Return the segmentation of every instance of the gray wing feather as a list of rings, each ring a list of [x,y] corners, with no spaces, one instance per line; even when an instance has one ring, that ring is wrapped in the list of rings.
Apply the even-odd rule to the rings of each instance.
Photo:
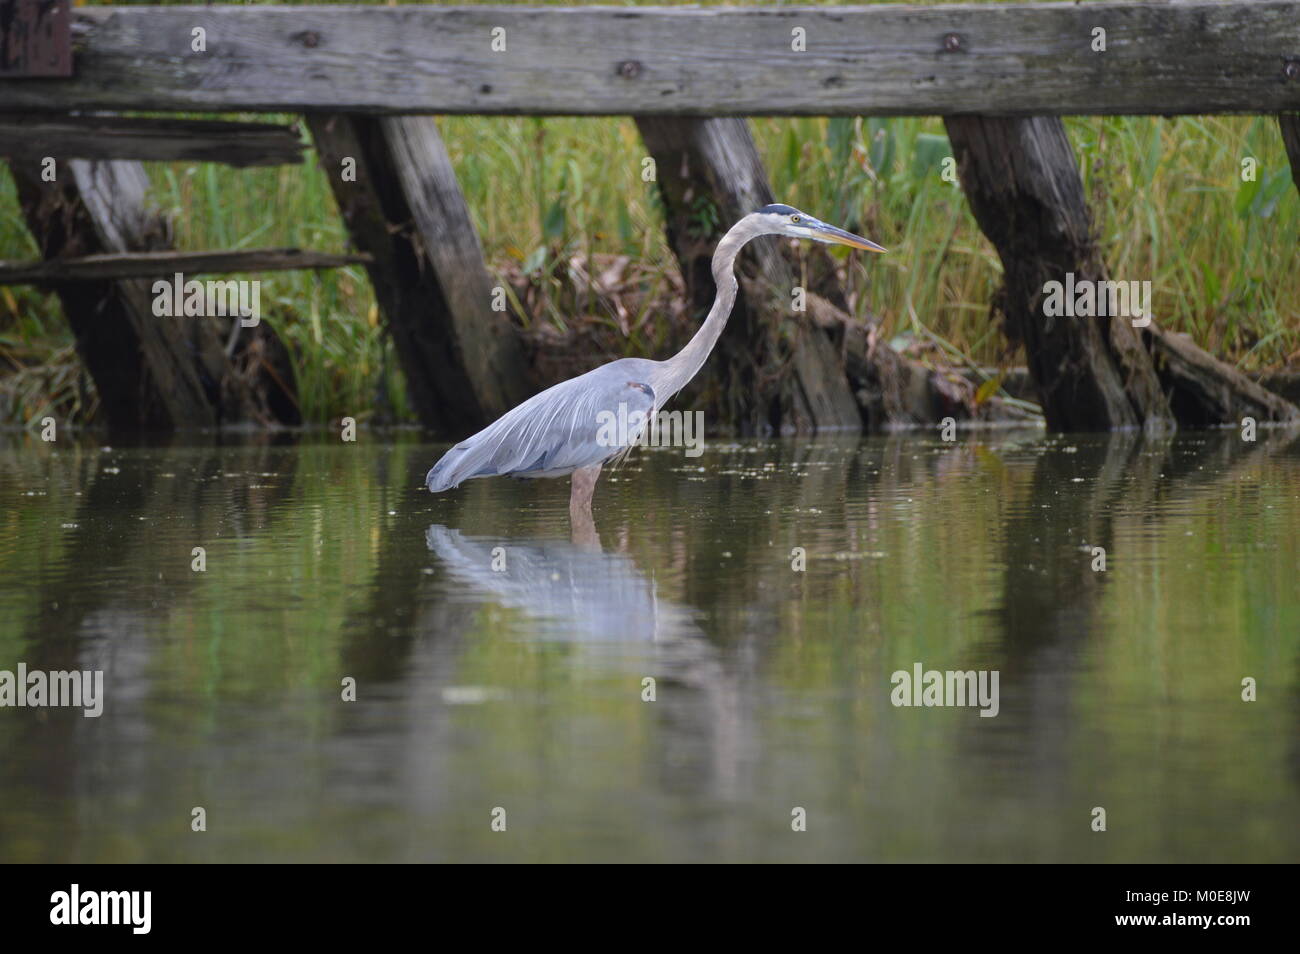
[[[426,487],[436,493],[457,486],[467,478],[505,475],[526,476],[558,476],[604,461],[624,451],[626,446],[600,439],[610,435],[600,429],[608,419],[601,413],[624,414],[632,424],[638,411],[646,420],[654,411],[655,401],[652,389],[616,362],[552,387],[517,406],[483,430],[450,449],[426,475]],[[628,444],[634,442],[640,433],[629,427]]]

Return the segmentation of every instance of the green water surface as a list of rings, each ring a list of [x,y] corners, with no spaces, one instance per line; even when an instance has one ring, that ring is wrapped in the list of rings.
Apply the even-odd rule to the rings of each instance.
[[[443,448],[363,434],[355,444],[312,439],[139,449],[11,438],[0,453],[0,669],[102,670],[105,710],[0,708],[0,861],[784,861],[1294,861],[1300,842],[1300,436],[1277,431],[1248,444],[1234,431],[1167,438],[1054,436],[1033,432],[973,435],[713,442],[695,459],[673,450],[640,450],[600,483],[594,512],[600,547],[572,539],[566,481],[478,480],[436,498],[423,491],[422,476]],[[977,708],[894,707],[891,673],[924,669],[998,671],[999,714],[981,719]],[[1256,680],[1257,701],[1242,701],[1245,678]],[[194,808],[205,809],[206,831],[192,831]],[[791,830],[796,808],[806,812],[806,831]],[[1096,807],[1105,808],[1106,831],[1093,831]]]

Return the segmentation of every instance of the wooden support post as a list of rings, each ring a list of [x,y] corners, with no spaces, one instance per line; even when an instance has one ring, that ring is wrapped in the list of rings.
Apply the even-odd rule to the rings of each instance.
[[[151,283],[142,279],[104,280],[58,284],[57,289],[82,359],[95,382],[109,429],[116,433],[215,426],[235,422],[298,423],[291,367],[282,346],[265,323],[231,334],[232,318],[160,318],[153,315]],[[139,163],[70,161],[58,164],[56,182],[45,182],[31,162],[9,163],[25,218],[45,259],[166,249],[170,244],[166,222],[146,205],[147,176]]]
[[[721,422],[748,432],[861,428],[862,420],[838,356],[824,330],[790,311],[795,277],[773,240],[757,240],[742,255],[736,264],[741,288],[730,322],[710,360],[710,371],[696,387],[720,390],[711,401]],[[701,321],[716,293],[710,262],[717,240],[737,219],[774,201],[761,161],[744,119],[691,119],[640,117],[636,121],[656,165],[657,180],[666,210],[668,237],[680,264],[694,312]]]
[[[521,344],[505,312],[493,311],[494,287],[473,222],[432,117],[365,117],[353,115],[312,115],[308,120],[321,162],[355,245],[374,259],[368,269],[405,373],[414,408],[425,426],[443,435],[461,438],[491,421],[530,395]]]
[[[1233,422],[1248,414],[1262,420],[1292,420],[1300,411],[1181,338],[1161,331],[1153,324],[1139,330],[1128,317],[1049,317],[1044,313],[1048,281],[1081,283],[1106,281],[1108,276],[1093,234],[1082,183],[1064,127],[1058,118],[947,117],[946,122],[963,185],[980,227],[997,247],[1005,271],[1001,304],[1009,337],[1022,342],[1049,428],[1060,432],[1140,427],[1161,430],[1177,421],[1192,426]]]
[[[1130,322],[1118,317],[1084,319],[1044,316],[1045,284],[1073,274],[1075,283],[1106,280],[1105,268],[1093,239],[1082,183],[1064,127],[1057,118],[1025,118],[947,117],[946,124],[966,194],[981,228],[997,247],[1004,269],[1003,307],[1008,337],[1022,342],[1048,426],[1057,431],[1093,431],[1172,423],[1172,416],[1158,380]]]

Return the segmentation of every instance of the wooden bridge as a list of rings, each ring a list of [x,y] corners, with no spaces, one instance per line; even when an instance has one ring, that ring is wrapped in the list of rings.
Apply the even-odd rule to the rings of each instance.
[[[723,225],[773,199],[745,115],[942,115],[975,217],[1003,258],[1008,332],[1022,341],[1049,427],[1082,429],[1298,419],[1297,408],[1177,336],[1122,320],[1048,321],[1042,315],[1043,284],[1066,275],[1105,281],[1104,250],[1097,247],[1077,166],[1060,115],[1274,113],[1300,185],[1300,2],[1290,0],[773,8],[195,6],[69,8],[67,0],[0,0],[0,142],[43,261],[0,264],[0,283],[33,282],[56,288],[114,429],[172,428],[292,418],[256,366],[276,349],[269,333],[154,317],[145,277],[365,263],[422,421],[438,433],[459,437],[512,406],[531,390],[520,342],[507,317],[491,308],[493,282],[432,114],[632,115],[657,166],[669,236],[696,306],[713,294],[707,263],[715,239],[688,228],[689,196],[709,196]],[[962,403],[937,376],[897,355],[842,312],[843,296],[826,259],[815,269],[808,317],[788,334],[792,267],[775,246],[761,244],[742,263],[742,297],[717,359],[720,374],[740,374],[758,339],[793,370],[750,406],[728,409],[729,424],[801,430],[920,423],[961,412]],[[357,251],[345,256],[281,249],[179,253],[169,248],[168,230],[145,205],[142,161],[214,161],[240,166],[301,162],[301,138],[292,127],[122,113],[303,113]],[[52,157],[60,174],[46,182],[41,167]],[[339,175],[345,159],[355,160],[356,177]]]

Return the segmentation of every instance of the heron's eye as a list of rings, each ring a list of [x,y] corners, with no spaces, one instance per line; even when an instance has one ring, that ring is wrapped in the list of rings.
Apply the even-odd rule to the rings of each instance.
[[[793,215],[790,220],[792,224],[797,224],[801,221],[801,217],[798,215]]]

